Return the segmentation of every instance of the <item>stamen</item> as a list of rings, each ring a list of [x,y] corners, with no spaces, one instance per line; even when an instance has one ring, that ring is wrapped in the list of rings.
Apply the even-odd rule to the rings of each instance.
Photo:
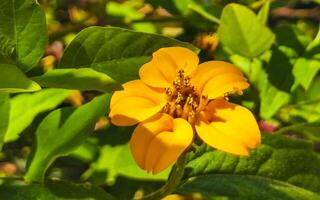
[[[187,120],[191,123],[194,123],[196,115],[199,113],[200,109],[204,109],[208,101],[206,100],[202,100],[196,90],[191,84],[190,77],[186,76],[184,70],[179,70],[177,76],[173,82],[173,88],[166,88],[165,92],[166,92],[168,103],[163,110],[165,112],[169,114],[174,117],[179,117],[183,118]],[[208,98],[203,98],[206,99]]]

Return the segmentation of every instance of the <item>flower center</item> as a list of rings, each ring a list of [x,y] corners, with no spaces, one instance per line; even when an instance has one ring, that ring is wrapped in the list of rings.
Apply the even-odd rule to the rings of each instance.
[[[201,95],[197,92],[195,87],[190,83],[190,77],[186,76],[184,70],[179,70],[177,76],[173,82],[172,88],[166,88],[167,103],[163,110],[164,112],[169,114],[175,118],[183,118],[193,124],[197,115],[200,111],[204,109],[204,108],[208,102],[207,96]]]

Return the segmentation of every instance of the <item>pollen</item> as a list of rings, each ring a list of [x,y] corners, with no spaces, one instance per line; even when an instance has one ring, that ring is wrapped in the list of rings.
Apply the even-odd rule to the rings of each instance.
[[[200,95],[190,81],[190,77],[186,76],[184,70],[179,70],[175,79],[172,84],[172,87],[165,89],[167,97],[167,103],[163,110],[165,112],[169,114],[175,118],[183,118],[192,124],[194,123],[196,117],[201,110],[203,110],[208,102],[208,98],[204,95]]]

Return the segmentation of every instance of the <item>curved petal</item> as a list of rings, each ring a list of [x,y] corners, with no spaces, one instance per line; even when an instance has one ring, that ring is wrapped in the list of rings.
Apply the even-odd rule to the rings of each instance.
[[[116,91],[113,95],[111,99],[110,106],[110,111],[109,116],[113,124],[120,126],[130,126],[135,124],[141,121],[145,120],[159,112],[164,107],[166,103],[166,99],[165,95],[164,90],[155,89],[145,85],[142,81],[138,80],[134,80],[126,83],[123,86],[124,90],[120,91]]]
[[[202,95],[207,95],[209,99],[213,99],[219,97],[223,97],[227,93],[232,93],[240,91],[245,89],[249,87],[249,85],[245,78],[242,74],[239,69],[238,69],[233,65],[229,63],[222,61],[211,61],[200,64],[196,71],[191,75],[191,82]]]
[[[140,68],[139,73],[141,80],[147,84],[153,87],[164,88],[170,87],[175,79],[179,70],[182,69],[184,70],[186,75],[191,74],[196,68],[198,64],[199,60],[197,55],[189,49],[181,47],[170,47],[166,48],[162,48],[153,53],[152,60],[145,64]]]
[[[260,143],[261,139],[260,131],[258,127],[257,123],[252,113],[247,109],[241,106],[234,104],[228,102],[222,99],[217,99],[209,103],[208,108],[200,117],[200,118],[196,125],[196,129],[197,133],[202,140],[209,145],[223,151],[238,155],[248,155],[249,153],[248,148],[253,148],[257,147]]]
[[[185,120],[181,118],[173,119],[170,115],[164,114],[159,113],[153,117],[139,124],[134,131],[132,137],[130,141],[130,145],[133,156],[138,165],[143,169],[154,174],[161,172],[175,162],[178,158],[192,142],[193,136],[193,130],[190,124]]]

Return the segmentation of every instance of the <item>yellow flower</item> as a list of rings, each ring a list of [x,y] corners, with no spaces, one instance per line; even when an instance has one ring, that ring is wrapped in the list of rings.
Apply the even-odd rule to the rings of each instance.
[[[193,138],[197,136],[209,145],[223,151],[238,155],[249,155],[249,148],[256,148],[260,143],[261,138],[259,128],[253,115],[248,109],[228,102],[228,95],[234,93],[240,93],[249,86],[245,78],[238,69],[231,64],[221,61],[209,61],[198,65],[199,61],[198,56],[190,50],[180,47],[159,48],[153,55],[152,60],[141,67],[139,73],[141,80],[129,81],[123,85],[124,90],[115,92],[110,103],[111,110],[109,115],[113,124],[120,126],[130,126],[139,123],[133,133],[130,143],[131,151],[136,162],[141,168],[155,174],[160,172],[175,162],[180,155],[191,145]]]

